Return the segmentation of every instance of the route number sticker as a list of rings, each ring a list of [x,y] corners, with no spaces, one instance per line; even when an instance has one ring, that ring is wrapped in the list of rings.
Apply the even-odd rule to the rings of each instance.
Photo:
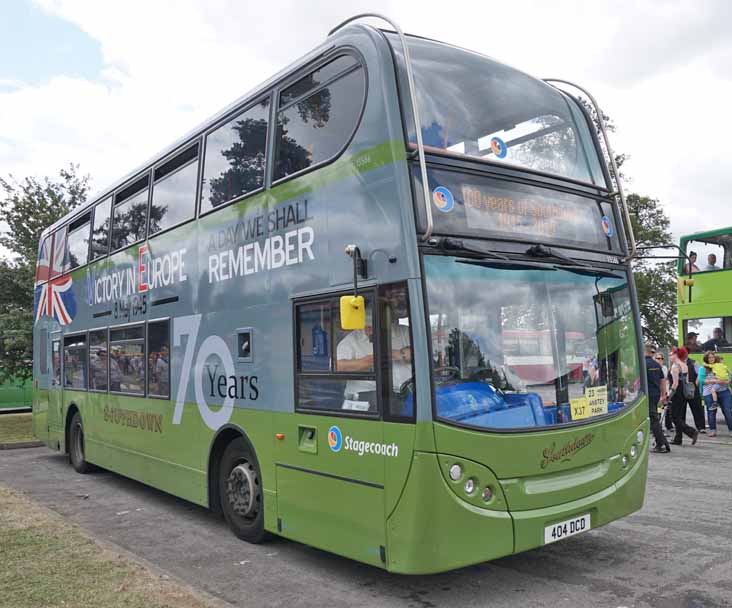
[[[545,527],[544,543],[547,544],[590,530],[591,526],[591,522],[590,513],[582,516],[561,522]]]

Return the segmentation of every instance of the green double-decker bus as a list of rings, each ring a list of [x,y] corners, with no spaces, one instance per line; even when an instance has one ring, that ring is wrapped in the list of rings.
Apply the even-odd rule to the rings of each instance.
[[[103,467],[222,513],[236,535],[254,543],[273,533],[398,573],[441,572],[533,548],[609,523],[642,507],[647,472],[648,410],[641,364],[638,310],[630,266],[634,247],[620,187],[614,187],[596,128],[586,107],[559,81],[544,82],[471,51],[351,20],[336,28],[320,46],[42,233],[37,274],[33,411],[35,434],[52,448],[67,453],[77,472]]]
[[[682,236],[680,242],[681,255],[678,262],[679,284],[677,299],[679,344],[689,346],[694,359],[701,361],[703,351],[711,350],[726,353],[732,353],[732,303],[728,295],[732,286],[732,227],[728,227]]]

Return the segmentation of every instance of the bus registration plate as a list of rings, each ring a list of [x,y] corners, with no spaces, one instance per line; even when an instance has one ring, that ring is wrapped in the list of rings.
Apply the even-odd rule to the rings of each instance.
[[[591,526],[591,522],[590,513],[582,516],[561,522],[545,527],[545,544],[547,544],[590,530]]]

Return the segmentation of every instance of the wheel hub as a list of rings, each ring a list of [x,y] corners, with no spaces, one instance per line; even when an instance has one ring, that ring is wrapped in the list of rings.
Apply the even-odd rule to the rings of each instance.
[[[251,516],[255,503],[255,497],[257,490],[255,471],[253,466],[249,463],[245,462],[234,467],[231,471],[227,479],[227,498],[234,512],[243,517]]]

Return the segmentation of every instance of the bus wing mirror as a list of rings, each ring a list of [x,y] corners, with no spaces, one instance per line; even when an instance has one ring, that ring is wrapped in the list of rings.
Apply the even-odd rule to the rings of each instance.
[[[363,296],[348,295],[340,297],[340,310],[341,326],[343,330],[359,330],[365,328],[365,301]]]

